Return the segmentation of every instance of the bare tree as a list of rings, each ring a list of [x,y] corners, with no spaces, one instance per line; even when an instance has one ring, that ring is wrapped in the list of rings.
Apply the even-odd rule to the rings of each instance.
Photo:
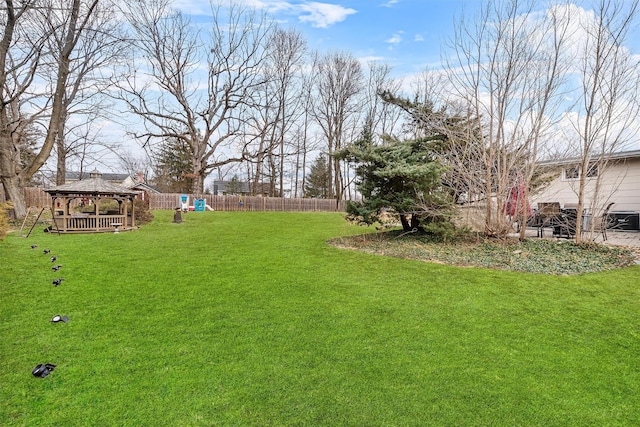
[[[393,135],[397,132],[401,117],[401,113],[399,109],[395,108],[391,104],[384,102],[380,96],[381,93],[398,93],[401,88],[401,81],[392,77],[392,68],[389,64],[380,62],[370,62],[367,67],[366,80],[364,87],[364,99],[365,117],[370,118],[371,130],[371,134],[375,136]]]
[[[278,114],[278,126],[274,130],[274,136],[273,140],[277,141],[279,148],[279,192],[282,197],[284,193],[285,159],[290,153],[286,153],[286,137],[290,132],[293,125],[300,116],[300,106],[303,100],[300,86],[302,69],[305,64],[306,41],[299,32],[292,30],[286,31],[280,30],[275,32],[271,42],[272,50],[272,66],[276,72],[272,80],[275,84]]]
[[[389,102],[384,101],[384,94],[394,94],[399,92],[401,88],[401,81],[392,77],[392,67],[388,64],[371,60],[367,65],[363,82],[363,89],[361,93],[361,107],[357,117],[364,117],[360,126],[350,126],[350,132],[344,134],[344,139],[348,142],[353,142],[360,139],[364,136],[369,139],[371,143],[376,144],[395,136],[400,129],[402,111]],[[343,186],[347,192],[346,199],[352,200],[358,196],[355,182],[357,178],[353,165],[345,159],[343,163],[343,175],[346,179]]]
[[[313,109],[313,90],[315,77],[313,73],[315,66],[311,65],[303,75],[301,86],[301,94],[302,98],[301,111],[302,115],[296,125],[293,139],[296,147],[295,154],[295,184],[293,192],[297,196],[301,191],[304,198],[306,195],[306,167],[308,159],[307,154],[318,146],[318,142],[315,134],[311,131],[313,119],[312,115]]]
[[[266,79],[266,83],[261,87],[260,92],[262,100],[257,111],[258,116],[252,120],[256,129],[260,146],[255,163],[255,170],[253,182],[253,191],[257,192],[260,180],[266,175],[269,179],[271,194],[281,196],[284,192],[285,158],[291,154],[288,149],[287,138],[293,126],[302,113],[301,103],[303,102],[301,90],[302,69],[305,64],[306,42],[302,35],[294,30],[288,30],[276,29],[271,36],[268,46],[268,54],[263,68]],[[268,169],[268,174],[263,170]],[[267,165],[263,164],[266,159]]]
[[[67,118],[63,140],[64,144],[62,148],[65,153],[63,160],[65,166],[61,169],[60,162],[56,162],[56,171],[50,175],[55,176],[58,186],[63,180],[59,178],[61,173],[66,174],[66,170],[70,169],[79,172],[80,176],[89,167],[104,169],[109,169],[113,166],[106,159],[109,154],[118,152],[120,148],[118,143],[106,141],[101,134],[103,129],[104,112],[94,110],[90,107],[73,110]],[[61,144],[59,139],[56,144]],[[69,118],[73,118],[73,123]],[[60,156],[58,152],[58,161]]]
[[[41,7],[41,2],[5,0],[2,20],[4,27],[0,43],[0,180],[3,185],[6,198],[13,202],[15,215],[20,217],[26,214],[23,186],[44,164],[49,157],[55,142],[64,109],[63,101],[70,72],[70,59],[98,4],[98,0],[87,1],[75,0],[53,13],[48,7]],[[47,115],[45,138],[41,147],[31,161],[22,168],[20,162],[21,130],[26,128],[25,124]],[[41,93],[37,89],[39,67],[47,63],[55,63],[52,90]],[[54,33],[65,35],[63,41],[55,52],[46,51],[47,41]],[[34,107],[35,113],[23,108],[27,103]]]
[[[181,13],[170,10],[166,0],[136,1],[127,14],[135,35],[138,57],[131,77],[120,85],[122,98],[132,112],[144,120],[145,130],[134,134],[147,145],[171,138],[180,139],[190,146],[192,154],[191,171],[186,171],[193,180],[193,193],[204,192],[204,179],[212,171],[224,165],[254,158],[256,153],[252,148],[253,139],[238,139],[248,112],[256,107],[255,91],[266,82],[262,70],[266,54],[265,44],[270,40],[273,24],[265,15],[238,5],[212,4],[212,20],[210,28],[199,33]],[[240,144],[240,150],[232,150],[234,142]],[[201,71],[202,64],[206,64],[206,71]]]
[[[356,131],[356,123],[360,109],[357,103],[360,94],[363,88],[363,76],[361,64],[348,52],[330,52],[319,58],[316,62],[316,94],[314,98],[313,114],[316,121],[321,128],[327,144],[327,152],[330,158],[329,165],[329,179],[332,184],[329,197],[334,197],[338,200],[342,199],[344,186],[342,169],[339,160],[334,158],[333,154],[341,149],[346,141],[346,134],[350,131]]]
[[[137,155],[128,150],[118,150],[117,155],[120,162],[120,168],[126,172],[131,176],[135,176],[139,179],[142,178],[145,182],[149,180],[152,168],[152,163],[150,158],[143,153]],[[139,174],[143,174],[140,178]]]
[[[598,0],[594,6],[595,17],[587,16],[580,23],[583,36],[578,42],[583,43],[578,53],[578,71],[581,83],[573,126],[576,138],[579,142],[574,149],[578,154],[577,211],[582,212],[586,208],[594,214],[603,211],[605,203],[609,201],[608,195],[602,194],[602,177],[614,152],[620,150],[637,136],[637,121],[640,111],[640,101],[638,85],[640,70],[638,59],[633,57],[624,45],[630,31],[636,24],[638,13],[638,1],[606,0]],[[576,241],[580,242],[583,228],[582,215],[577,215],[576,232]],[[591,222],[592,233],[595,222]]]
[[[90,155],[91,151],[87,145],[90,140],[92,147],[99,143],[96,135],[88,136],[85,124],[94,122],[100,117],[104,118],[109,109],[105,95],[113,78],[111,74],[104,75],[103,72],[122,60],[125,47],[119,20],[116,16],[114,5],[106,1],[98,4],[87,23],[87,28],[80,36],[73,54],[69,59],[70,67],[67,87],[62,102],[62,110],[55,147],[57,156],[56,169],[56,185],[64,184],[67,166],[67,161],[70,156],[80,157]],[[52,35],[48,42],[48,49],[52,51],[60,51],[64,43],[61,34],[57,33],[53,23],[48,21]],[[52,10],[62,10],[68,0],[49,0],[48,5]],[[44,72],[43,80],[52,74]]]
[[[463,19],[457,24],[452,44],[453,54],[449,62],[451,87],[468,108],[469,136],[475,136],[480,144],[476,151],[482,160],[482,181],[485,206],[484,230],[487,235],[503,236],[511,229],[512,219],[506,210],[506,202],[514,185],[523,185],[525,189],[524,198],[537,161],[540,139],[553,120],[554,107],[562,95],[563,58],[562,53],[567,41],[568,28],[567,19],[560,9],[550,9],[549,19],[534,20],[534,1],[499,0],[486,2],[476,20],[467,22]],[[517,212],[520,219],[527,216],[525,212]]]

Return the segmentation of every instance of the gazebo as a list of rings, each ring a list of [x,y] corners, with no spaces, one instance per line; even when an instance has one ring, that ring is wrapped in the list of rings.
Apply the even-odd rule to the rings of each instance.
[[[103,180],[100,172],[96,170],[90,173],[90,178],[58,186],[45,190],[53,198],[51,207],[56,227],[60,233],[80,233],[117,232],[121,230],[130,230],[135,228],[134,207],[134,200],[138,193],[126,187]]]

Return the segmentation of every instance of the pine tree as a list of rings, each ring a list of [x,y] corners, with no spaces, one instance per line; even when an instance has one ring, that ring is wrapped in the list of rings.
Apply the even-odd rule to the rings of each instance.
[[[329,170],[326,156],[321,154],[316,159],[311,167],[309,175],[307,177],[305,185],[305,196],[312,198],[327,198],[329,194],[330,188]]]
[[[191,148],[182,140],[178,138],[167,138],[155,157],[155,185],[164,192],[174,192],[187,193],[191,191],[193,178],[188,172],[192,169],[191,162]]]
[[[229,194],[234,195],[238,195],[242,194],[242,190],[243,184],[240,180],[237,175],[234,175],[231,180],[227,183],[226,189],[226,193]]]

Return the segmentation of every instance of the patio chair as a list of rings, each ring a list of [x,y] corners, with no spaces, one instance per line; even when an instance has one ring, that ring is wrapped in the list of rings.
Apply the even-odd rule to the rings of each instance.
[[[560,213],[556,217],[554,221],[553,228],[553,235],[561,238],[565,237],[568,239],[572,238],[575,234],[576,230],[577,214],[577,209],[573,208],[560,209]]]
[[[560,216],[560,202],[546,202],[544,203],[538,203],[538,208],[537,219],[536,224],[538,228],[538,237],[543,237],[545,227],[552,227],[558,224]]]

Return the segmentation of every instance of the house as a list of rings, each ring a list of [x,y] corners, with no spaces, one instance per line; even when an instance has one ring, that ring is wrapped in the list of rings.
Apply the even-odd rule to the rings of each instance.
[[[540,203],[559,203],[561,208],[568,209],[577,207],[578,199],[579,180],[582,173],[586,173],[586,184],[584,202],[585,216],[594,218],[601,217],[605,211],[615,214],[627,215],[640,213],[640,150],[614,153],[606,164],[594,162],[584,171],[580,170],[578,158],[542,162],[541,166],[549,168],[555,176],[549,185],[536,194],[531,196],[531,202],[534,206]]]
[[[122,185],[126,187],[130,184],[132,185],[135,183],[135,179],[128,174],[108,173],[102,173],[102,180],[115,184]],[[65,183],[71,183],[83,180],[90,179],[90,177],[93,172],[65,172]]]

